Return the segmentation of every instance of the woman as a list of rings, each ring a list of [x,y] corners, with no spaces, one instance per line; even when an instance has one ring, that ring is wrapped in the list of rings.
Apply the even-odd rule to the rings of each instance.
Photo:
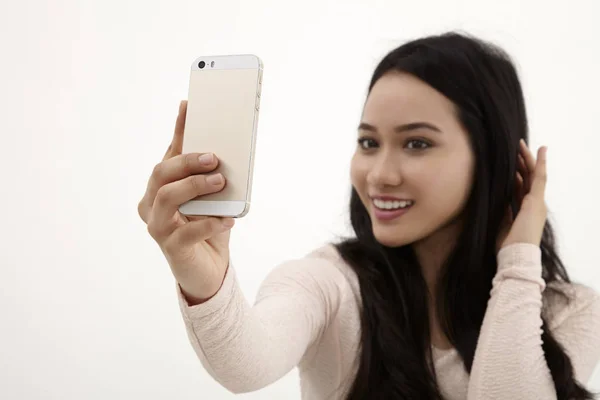
[[[527,121],[521,85],[509,57],[497,47],[465,35],[452,33],[415,40],[394,50],[384,58],[374,72],[358,132],[357,148],[352,160],[350,215],[356,236],[318,249],[304,257],[281,264],[264,281],[252,307],[241,292],[228,253],[231,218],[185,218],[176,212],[180,204],[197,196],[222,190],[226,180],[220,175],[206,175],[217,167],[216,155],[180,154],[186,102],[181,105],[173,140],[164,161],[156,166],[138,211],[166,256],[177,281],[180,304],[191,343],[207,371],[228,390],[237,393],[259,390],[299,366],[303,399],[592,399],[585,386],[600,357],[600,296],[590,288],[570,282],[557,251],[544,200],[546,177],[546,148],[539,149],[536,159],[527,146]]]

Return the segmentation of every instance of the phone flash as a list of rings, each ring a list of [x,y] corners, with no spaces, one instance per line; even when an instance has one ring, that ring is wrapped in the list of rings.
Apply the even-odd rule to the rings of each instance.
[[[211,63],[211,67],[214,67],[215,62],[213,60]]]

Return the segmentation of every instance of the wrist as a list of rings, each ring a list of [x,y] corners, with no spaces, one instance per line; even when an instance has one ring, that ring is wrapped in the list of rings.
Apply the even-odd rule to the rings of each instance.
[[[204,303],[212,298],[218,291],[217,289],[213,294],[209,295],[202,294],[198,295],[186,289],[180,284],[179,284],[181,292],[188,305],[190,307]]]
[[[229,267],[227,266],[225,273],[220,280],[218,285],[211,285],[210,287],[198,288],[194,288],[191,286],[186,285],[180,282],[178,283],[182,294],[189,306],[199,305],[208,301],[214,297],[221,289],[225,281]]]

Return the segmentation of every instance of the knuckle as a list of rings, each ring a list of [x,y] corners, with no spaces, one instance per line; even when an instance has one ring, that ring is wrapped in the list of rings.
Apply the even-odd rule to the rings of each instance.
[[[179,243],[176,237],[176,235],[171,235],[169,238],[164,241],[161,247],[166,254],[171,255],[176,254],[178,250],[180,247],[178,243]]]
[[[156,228],[155,224],[150,221],[147,225],[147,230],[150,236],[156,240],[158,236],[158,232]]]
[[[146,208],[144,200],[141,200],[138,204],[137,209],[139,217],[145,222],[147,222],[146,219]]]
[[[164,173],[164,165],[161,161],[161,163],[156,164],[154,168],[153,167],[152,178],[154,178],[156,180],[160,180],[160,179]]]
[[[194,155],[192,154],[187,154],[181,158],[181,168],[185,175],[192,175],[194,172],[194,166],[195,164],[194,159]]]
[[[190,177],[189,180],[192,192],[199,195],[204,193],[206,190],[205,178],[202,176],[195,175]]]
[[[162,205],[167,204],[171,196],[171,190],[166,186],[162,186],[162,187],[158,189],[155,200],[155,204]]]

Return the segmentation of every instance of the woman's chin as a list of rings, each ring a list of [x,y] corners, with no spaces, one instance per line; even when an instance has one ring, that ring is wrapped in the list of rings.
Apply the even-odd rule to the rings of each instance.
[[[375,239],[381,244],[388,247],[400,247],[414,242],[413,238],[409,237],[403,232],[401,232],[398,228],[394,229],[390,227],[383,228],[374,226],[373,231]]]

